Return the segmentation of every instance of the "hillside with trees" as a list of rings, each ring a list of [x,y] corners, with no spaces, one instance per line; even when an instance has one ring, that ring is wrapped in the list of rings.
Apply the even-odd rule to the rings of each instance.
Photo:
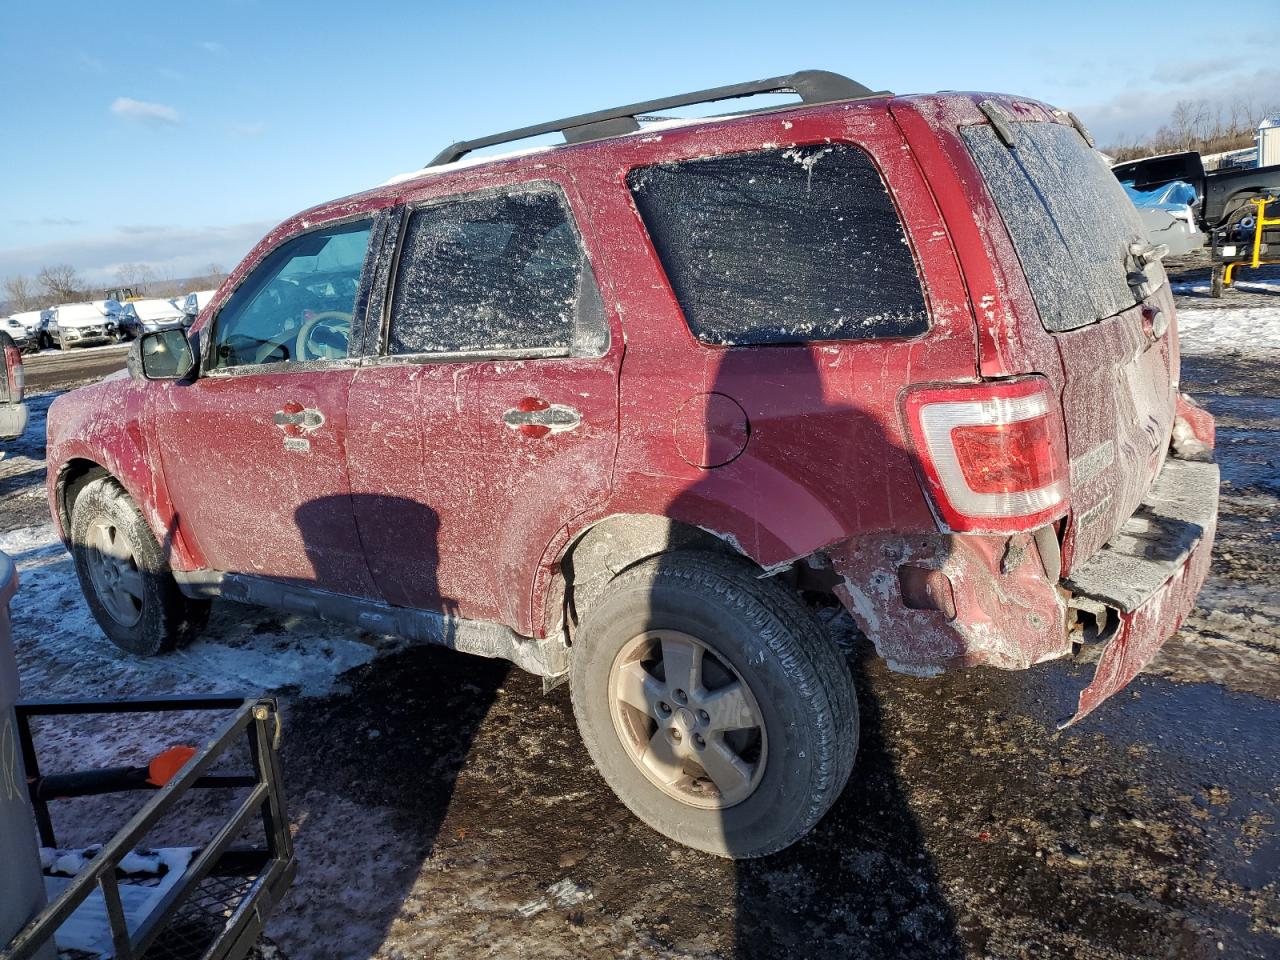
[[[1181,100],[1175,104],[1168,123],[1160,127],[1155,134],[1144,140],[1111,144],[1101,149],[1117,162],[1170,153],[1192,150],[1207,155],[1254,147],[1257,127],[1263,119],[1280,113],[1280,99],[1257,100],[1251,99],[1234,101],[1229,107],[1204,100]]]

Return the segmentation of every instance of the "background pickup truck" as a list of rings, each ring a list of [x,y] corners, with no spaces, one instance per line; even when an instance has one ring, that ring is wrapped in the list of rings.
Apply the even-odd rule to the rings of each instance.
[[[1231,215],[1257,197],[1280,195],[1280,165],[1256,168],[1205,171],[1200,154],[1194,150],[1121,163],[1112,167],[1112,171],[1121,182],[1131,182],[1136,191],[1149,191],[1176,181],[1188,182],[1196,191],[1196,201],[1192,206],[1202,230],[1208,233],[1225,222]]]

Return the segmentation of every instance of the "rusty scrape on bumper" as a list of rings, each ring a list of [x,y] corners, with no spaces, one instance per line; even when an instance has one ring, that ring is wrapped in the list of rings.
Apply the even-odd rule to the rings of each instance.
[[[1169,459],[1142,506],[1111,541],[1068,579],[1067,585],[1073,592],[1115,607],[1119,613],[1120,626],[1102,654],[1092,682],[1080,693],[1076,713],[1058,726],[1063,728],[1074,724],[1123,687],[1147,665],[1192,608],[1209,571],[1217,515],[1219,474],[1216,464]]]

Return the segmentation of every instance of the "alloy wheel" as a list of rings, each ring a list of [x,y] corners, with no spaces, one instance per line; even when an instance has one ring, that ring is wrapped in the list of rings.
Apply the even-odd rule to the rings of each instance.
[[[767,758],[767,733],[757,700],[739,673],[710,646],[690,634],[669,630],[652,630],[636,636],[622,647],[611,668],[609,686],[610,705],[615,729],[627,753],[641,772],[663,792],[693,807],[722,810],[745,800],[761,782]]]

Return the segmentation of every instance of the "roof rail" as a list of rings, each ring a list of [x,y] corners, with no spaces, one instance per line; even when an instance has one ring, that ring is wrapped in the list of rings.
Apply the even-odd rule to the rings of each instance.
[[[889,91],[875,91],[843,75],[821,70],[806,70],[784,76],[730,85],[607,109],[513,130],[472,140],[459,141],[447,147],[431,160],[429,167],[452,163],[474,150],[554,132],[562,132],[566,143],[578,143],[631,133],[640,129],[638,115],[654,113],[671,108],[771,93],[795,93],[805,104],[811,104],[884,95]]]

